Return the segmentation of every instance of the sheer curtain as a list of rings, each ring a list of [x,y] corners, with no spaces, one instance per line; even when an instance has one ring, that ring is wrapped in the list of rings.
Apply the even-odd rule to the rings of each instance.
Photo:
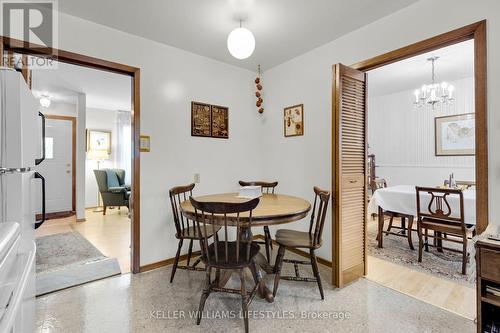
[[[131,116],[131,112],[127,111],[117,111],[116,120],[117,132],[117,148],[116,159],[115,163],[117,168],[124,169],[126,175],[125,180],[126,184],[130,184],[131,180]]]

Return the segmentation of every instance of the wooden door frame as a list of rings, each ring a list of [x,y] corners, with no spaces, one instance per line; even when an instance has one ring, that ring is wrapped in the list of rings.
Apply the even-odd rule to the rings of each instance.
[[[487,130],[487,54],[486,19],[442,34],[441,34],[395,50],[351,65],[349,67],[365,72],[396,62],[454,44],[473,39],[474,43],[474,71],[476,143],[475,163],[476,191],[476,220],[478,233],[484,232],[488,224],[488,152],[487,147],[488,143]],[[332,170],[335,170],[335,144],[332,137]],[[335,228],[332,228],[332,244],[339,241],[338,236],[335,232]],[[332,246],[332,262],[337,262],[336,258],[335,247]],[[336,123],[332,122],[332,132]],[[332,174],[332,183],[336,175]],[[332,267],[332,273],[335,273],[335,267]],[[333,220],[336,214],[331,214]],[[335,220],[331,222],[335,227]],[[335,85],[332,93],[335,94]],[[331,112],[335,112],[335,106]]]
[[[70,121],[72,128],[72,158],[71,156],[72,162],[72,212],[75,213],[76,211],[76,130],[77,132],[76,123],[76,117],[72,116],[64,116],[60,115],[44,114],[47,119],[57,120]]]
[[[0,36],[0,66],[3,65],[3,54],[5,50],[12,50],[17,53],[49,58],[65,63],[86,67],[129,76],[132,78],[131,90],[132,122],[131,126],[132,156],[132,173],[131,177],[132,181],[131,219],[131,263],[132,273],[140,273],[140,163],[140,151],[139,147],[140,133],[140,68],[135,67],[88,56],[76,53],[58,49],[49,49],[48,52],[46,47],[7,37]]]

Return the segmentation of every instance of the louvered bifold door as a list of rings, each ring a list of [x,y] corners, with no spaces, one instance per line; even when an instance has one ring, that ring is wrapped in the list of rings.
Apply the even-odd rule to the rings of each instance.
[[[366,185],[367,169],[366,160],[367,156],[366,129],[367,120],[366,107],[366,73],[338,64],[334,66],[333,115],[333,159],[332,174],[334,190],[333,238],[334,242],[333,251],[334,264],[333,271],[333,284],[340,287],[366,274],[366,236],[365,232],[366,216]]]

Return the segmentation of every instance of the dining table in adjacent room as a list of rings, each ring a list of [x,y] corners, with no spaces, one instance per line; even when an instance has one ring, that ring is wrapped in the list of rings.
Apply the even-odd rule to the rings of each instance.
[[[311,208],[311,204],[307,200],[294,196],[282,194],[271,194],[263,193],[261,197],[258,205],[252,212],[252,218],[251,227],[243,227],[241,233],[243,239],[253,239],[251,228],[283,224],[297,221],[306,217]],[[199,196],[195,197],[196,201],[207,202],[241,203],[252,199],[239,197],[237,193],[224,193],[218,194]],[[263,275],[261,271],[257,271],[260,280],[259,291],[259,295],[264,298],[269,302],[273,302],[274,298],[271,290],[268,289],[263,280]],[[259,266],[264,273],[269,274],[274,274],[274,267],[269,264],[265,256],[260,252],[256,258]],[[185,217],[191,220],[195,220],[195,211],[189,199],[181,203],[182,212]],[[226,271],[221,274],[218,283],[220,287],[224,287],[231,276],[231,271]],[[244,223],[249,221],[249,214],[246,212],[240,214],[240,221]],[[231,223],[231,214],[227,214],[229,223]]]
[[[377,189],[371,198],[368,207],[368,216],[374,214],[378,214],[379,218],[379,224],[383,219],[384,212],[394,212],[403,215],[417,217],[416,187],[411,185],[397,185],[384,188]],[[476,192],[474,188],[463,189],[464,221],[466,225],[476,225]],[[459,200],[457,196],[450,196],[448,199],[452,212],[460,211],[459,206]],[[381,248],[382,237],[379,236],[378,241]],[[411,232],[407,232],[409,240],[411,243]],[[412,228],[411,221],[408,226],[408,230]]]

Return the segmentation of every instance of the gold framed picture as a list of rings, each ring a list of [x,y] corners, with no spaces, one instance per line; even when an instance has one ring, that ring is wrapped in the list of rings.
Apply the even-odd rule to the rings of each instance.
[[[150,136],[142,135],[140,135],[140,139],[139,148],[140,152],[150,152]]]
[[[304,134],[304,129],[303,108],[303,104],[298,104],[300,105],[296,105],[284,108],[284,137],[301,136]]]
[[[87,141],[86,148],[87,152],[90,151],[107,151],[108,154],[111,154],[111,138],[112,132],[105,130],[97,130],[87,129],[86,133],[87,135]]]
[[[435,156],[466,156],[475,155],[475,113],[469,113],[467,114],[463,114],[438,117],[435,118]]]

